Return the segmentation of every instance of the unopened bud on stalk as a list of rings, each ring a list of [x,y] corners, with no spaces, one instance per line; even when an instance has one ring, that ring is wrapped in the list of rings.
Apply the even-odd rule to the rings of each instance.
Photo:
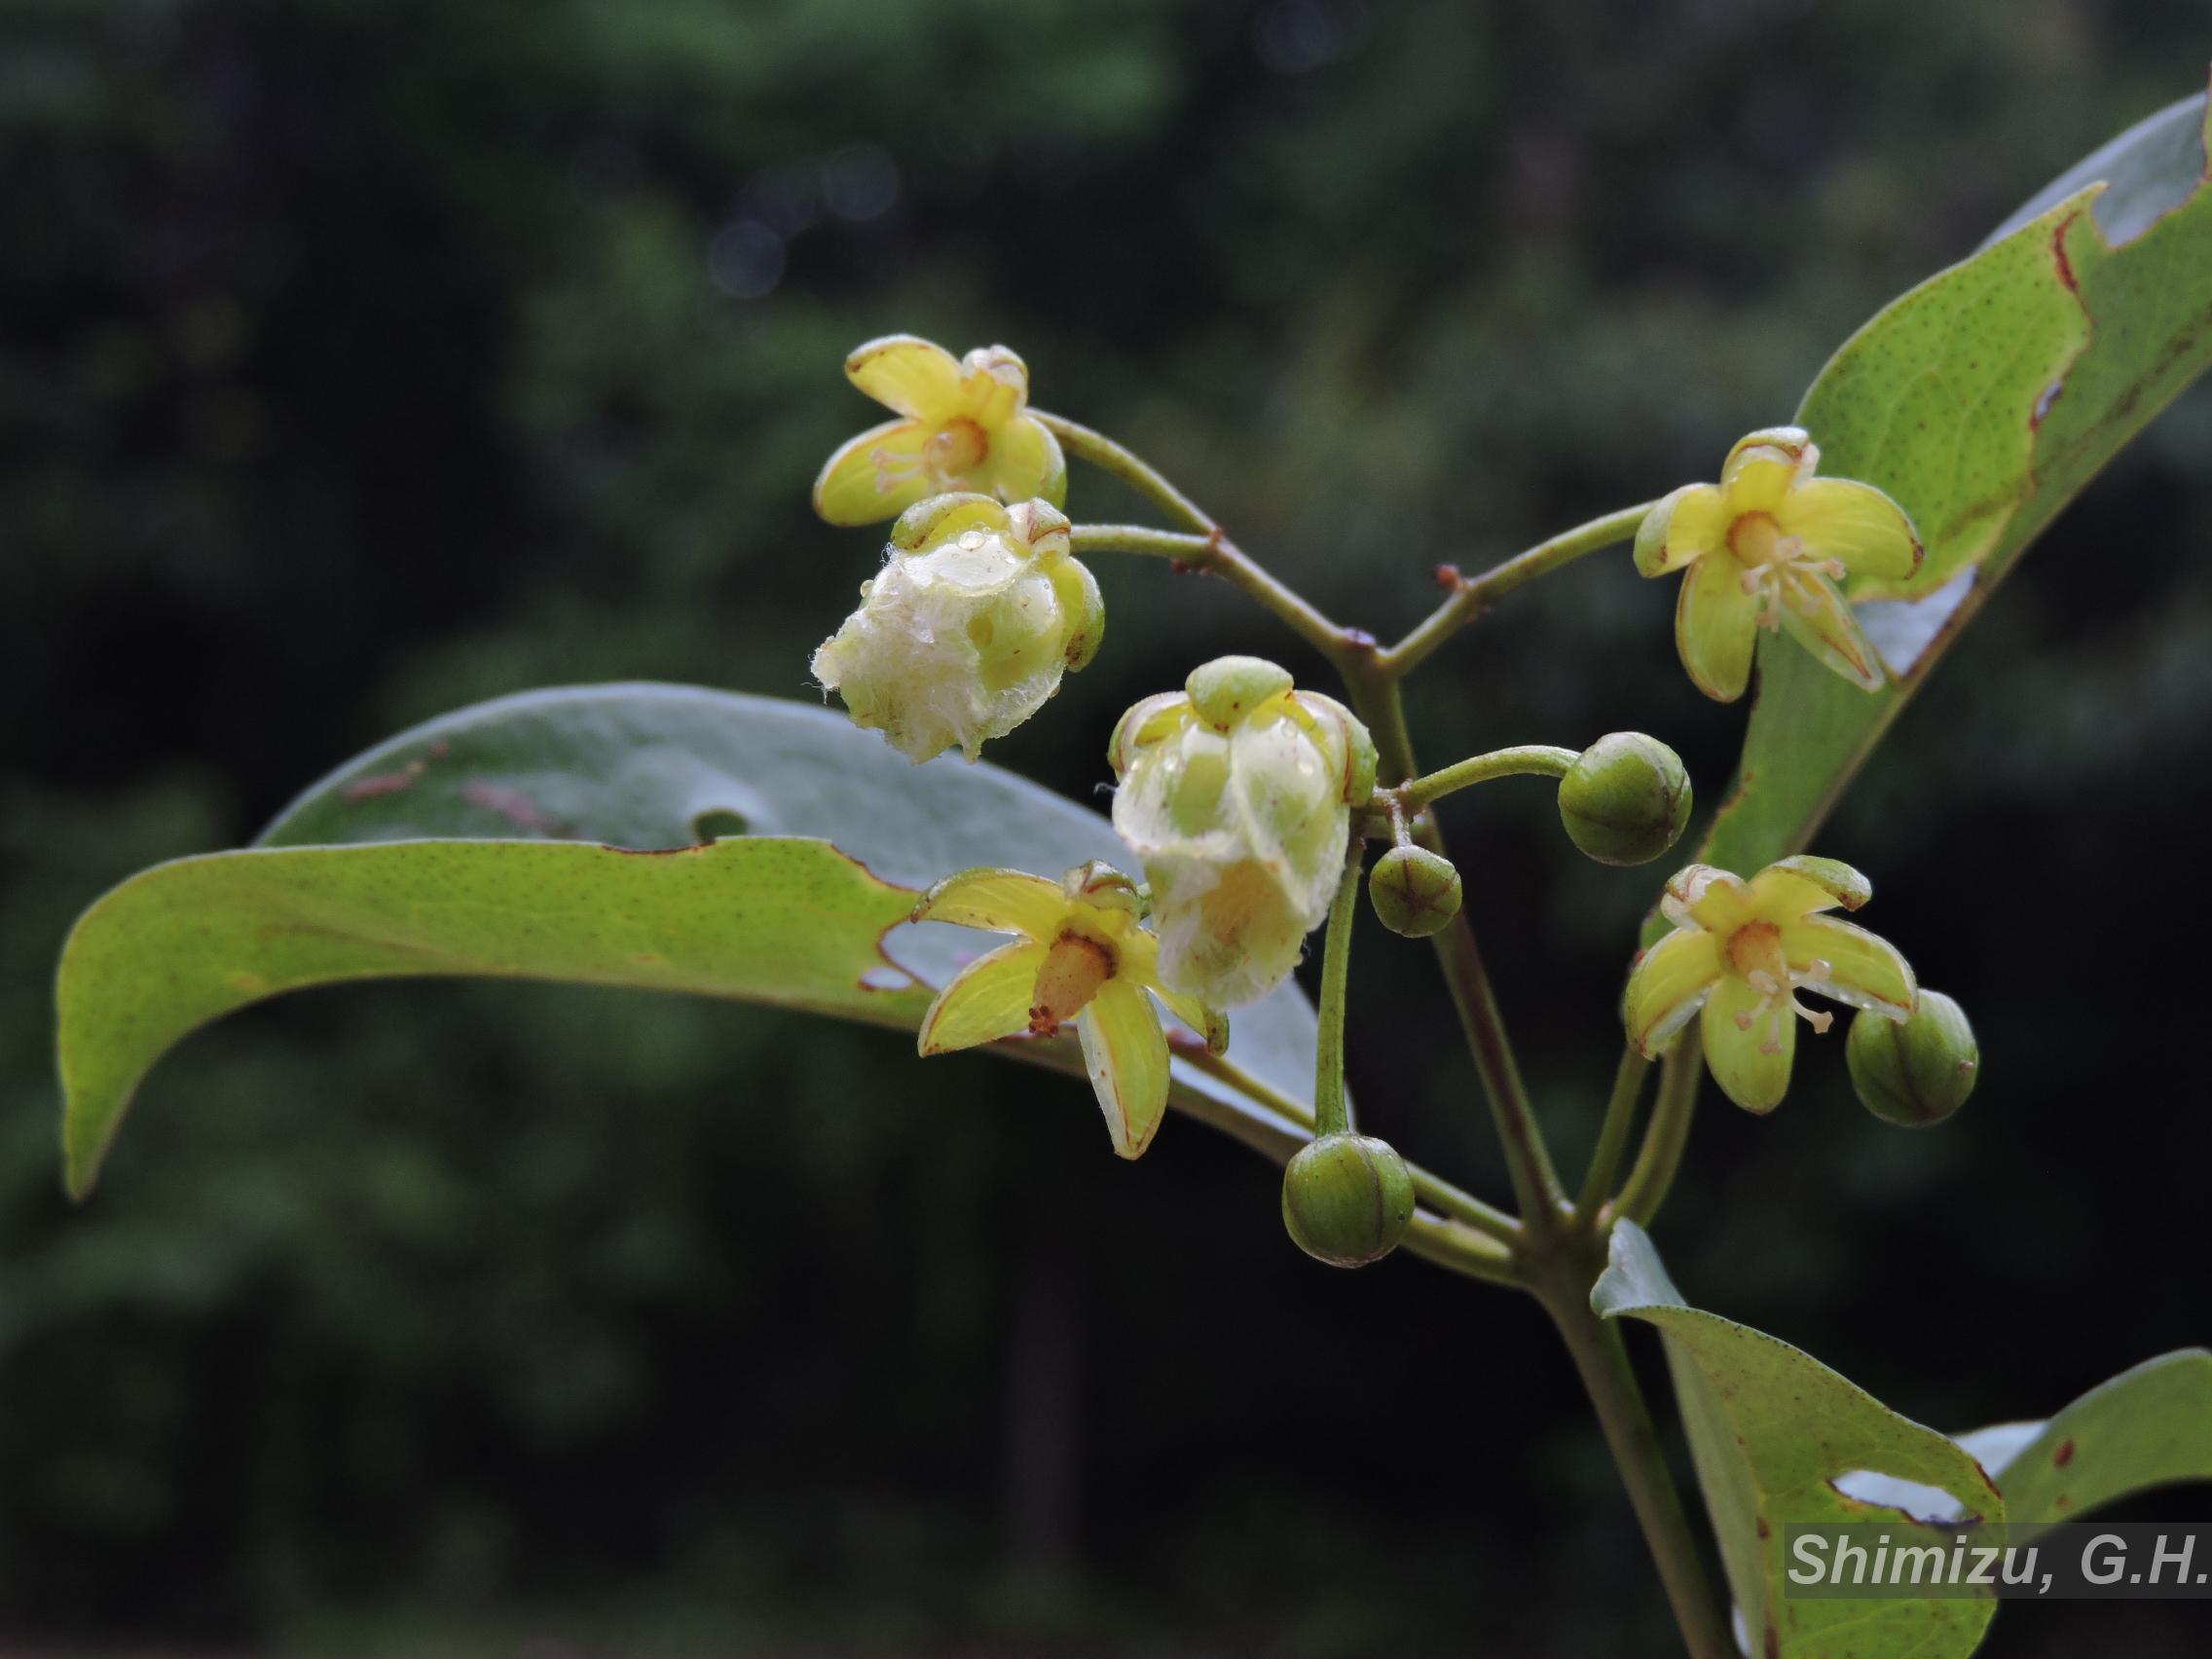
[[[1846,1044],[1846,1057],[1855,1089],[1865,1108],[1887,1123],[1909,1127],[1931,1126],[1954,1114],[1972,1092],[1978,1078],[1978,1046],[1961,1007],[1948,995],[1921,988],[1911,1016],[1901,1021],[1868,1011],[1855,1015]]]
[[[1281,1208],[1289,1235],[1306,1254],[1330,1265],[1354,1269],[1378,1260],[1394,1250],[1410,1225],[1416,1194],[1407,1164],[1389,1144],[1376,1137],[1339,1132],[1314,1139],[1294,1156],[1285,1170]]]
[[[1387,929],[1409,939],[1426,938],[1446,927],[1460,908],[1462,894],[1461,877],[1449,860],[1427,849],[1412,845],[1393,846],[1379,859],[1369,877],[1369,895],[1377,915]]]
[[[1615,733],[1603,737],[1582,753],[1561,782],[1558,794],[1559,811],[1567,833],[1581,851],[1598,862],[1618,866],[1640,865],[1660,857],[1677,842],[1686,826],[1692,803],[1692,789],[1682,762],[1672,749],[1644,733]]]

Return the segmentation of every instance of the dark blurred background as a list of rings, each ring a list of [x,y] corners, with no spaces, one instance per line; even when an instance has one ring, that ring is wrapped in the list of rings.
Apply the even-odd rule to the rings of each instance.
[[[1530,1305],[1406,1259],[1346,1275],[1306,1262],[1279,1234],[1273,1171],[1189,1122],[1119,1165],[1082,1088],[972,1057],[916,1065],[903,1039],[724,1006],[522,987],[396,985],[294,998],[197,1037],[155,1075],[95,1202],[73,1213],[57,1195],[49,975],[73,914],[147,862],[243,841],[304,782],[397,727],[476,698],[544,683],[650,677],[807,697],[806,652],[847,610],[875,540],[814,523],[805,489],[830,445],[876,415],[838,376],[844,350],[891,329],[1023,351],[1041,403],[1112,429],[1161,462],[1320,604],[1391,635],[1427,608],[1436,560],[1472,565],[1712,468],[1741,430],[1786,418],[1828,350],[1886,298],[1969,250],[2020,199],[2124,126],[2201,86],[2212,38],[2196,9],[2156,0],[1489,5],[1342,0],[4,0],[0,71],[0,1641],[7,1649],[461,1655],[1665,1653],[1657,1587],[1566,1363]],[[2194,889],[2212,800],[2212,402],[2199,387],[2066,516],[1936,678],[1821,841],[1877,878],[1873,922],[1977,1020],[1985,1082],[1960,1120],[1923,1135],[1879,1126],[1850,1096],[1837,1039],[1806,1046],[1791,1100],[1765,1123],[1709,1101],[1659,1241],[1692,1299],[1799,1343],[1907,1413],[1950,1429],[2046,1412],[2132,1362],[2204,1337],[2204,959]],[[1743,717],[1698,698],[1671,659],[1671,592],[1609,556],[1525,593],[1441,657],[1415,695],[1427,756],[1640,726],[1675,742],[1717,799]],[[1567,1166],[1577,1169],[1618,1045],[1610,1000],[1658,874],[1578,863],[1537,784],[1503,784],[1451,805],[1474,912]],[[1226,588],[1105,560],[1107,650],[994,758],[1088,798],[1114,714],[1220,649],[1295,650]],[[1426,955],[1370,929],[1361,939],[1352,1076],[1370,1125],[1487,1194],[1504,1187]],[[2202,1653],[2208,1624],[2186,1608],[2009,1608],[1990,1652]],[[1096,475],[1076,476],[1079,518],[1137,510]],[[2139,1516],[2200,1512],[2201,1491],[2138,1504]]]

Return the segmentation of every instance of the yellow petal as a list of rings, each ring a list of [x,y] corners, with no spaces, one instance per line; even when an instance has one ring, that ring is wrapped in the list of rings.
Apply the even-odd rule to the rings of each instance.
[[[1909,516],[1889,496],[1873,486],[1848,479],[1816,477],[1802,480],[1785,495],[1774,514],[1781,533],[1800,537],[1814,555],[1839,560],[1851,574],[1897,580],[1909,575],[1921,561],[1923,549]]]
[[[1787,1091],[1794,1051],[1797,1018],[1786,1006],[1771,1005],[1762,1013],[1752,1014],[1762,996],[1742,977],[1732,973],[1723,976],[1703,1007],[1701,1029],[1706,1060],[1715,1081],[1732,1101],[1747,1110],[1763,1115],[1779,1104]]]
[[[1657,503],[1639,529],[1633,553],[1638,571],[1646,576],[1658,576],[1723,547],[1727,519],[1722,492],[1711,484],[1694,484],[1678,488]]]
[[[967,476],[974,487],[1011,502],[1042,498],[1056,507],[1064,502],[1066,492],[1066,462],[1055,435],[1031,416],[1016,415],[989,430],[985,458]]]
[[[844,369],[854,385],[869,396],[900,414],[933,426],[960,413],[963,405],[962,366],[945,349],[912,335],[895,335],[866,342],[848,356]]]
[[[1839,861],[1799,854],[1772,864],[1752,878],[1751,913],[1778,924],[1840,906],[1856,911],[1872,897],[1871,882],[1857,869]]]
[[[1778,427],[1754,431],[1736,442],[1723,465],[1719,483],[1731,517],[1750,512],[1774,513],[1791,483],[1810,473],[1819,453],[1802,428]]]
[[[1885,676],[1881,661],[1863,632],[1848,601],[1827,577],[1806,570],[1791,571],[1784,592],[1778,597],[1775,608],[1783,628],[1828,667],[1864,689],[1874,691],[1883,684]]]
[[[915,422],[902,420],[863,431],[834,452],[816,480],[813,491],[814,509],[825,521],[837,526],[860,526],[895,517],[931,493],[922,458],[928,431]]]
[[[1118,977],[1104,984],[1076,1020],[1089,1075],[1118,1156],[1134,1160],[1147,1148],[1164,1114],[1169,1087],[1169,1049],[1158,1018],[1143,989]]]
[[[1730,555],[1699,559],[1683,576],[1677,607],[1676,628],[1678,653],[1693,682],[1710,697],[1726,702],[1740,697],[1748,685],[1756,644],[1758,607],[1756,598],[1742,589],[1743,567]]]
[[[1858,925],[1834,917],[1811,917],[1782,927],[1781,945],[1792,971],[1812,973],[1804,988],[1856,1008],[1870,1009],[1900,1020],[1910,1014],[1917,997],[1914,975],[1902,955],[1883,940]],[[1813,967],[1815,963],[1826,963],[1825,970]]]
[[[925,894],[911,914],[914,921],[936,921],[998,932],[1022,934],[1031,940],[1048,943],[1056,938],[1070,907],[1059,883],[1019,871],[984,867],[959,872],[942,880]]]
[[[1693,927],[1669,934],[1641,955],[1631,973],[1623,998],[1623,1014],[1629,1039],[1645,1057],[1654,1056],[1696,1013],[1722,973],[1721,941],[1714,935]]]
[[[1026,405],[1029,383],[1028,372],[1022,358],[1003,345],[972,349],[960,362],[961,379],[960,399],[957,412],[993,430],[1018,413]]]
[[[942,988],[924,1016],[916,1044],[923,1057],[984,1044],[1028,1030],[1038,974],[1047,953],[1045,946],[1025,939],[994,950],[967,966]]]

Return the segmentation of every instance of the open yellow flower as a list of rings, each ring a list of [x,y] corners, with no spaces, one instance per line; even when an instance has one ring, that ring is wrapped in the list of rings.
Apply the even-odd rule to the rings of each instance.
[[[1883,683],[1883,665],[1835,581],[1859,574],[1892,581],[1909,575],[1923,558],[1922,544],[1908,515],[1882,491],[1852,479],[1816,477],[1819,450],[1801,427],[1777,427],[1746,435],[1729,453],[1718,485],[1693,484],[1677,490],[1659,501],[1641,527],[1635,546],[1637,569],[1648,577],[1686,569],[1677,609],[1677,641],[1681,659],[1695,684],[1717,701],[1735,700],[1748,684],[1759,629],[1786,629],[1830,669],[1871,691]]]
[[[1918,994],[1910,966],[1895,948],[1862,927],[1820,912],[1861,906],[1871,897],[1871,885],[1856,869],[1832,860],[1800,856],[1772,865],[1748,881],[1709,866],[1690,866],[1669,881],[1661,909],[1676,928],[1637,958],[1627,984],[1622,1009],[1630,1042],[1646,1057],[1656,1055],[1700,1010],[1705,1057],[1718,1085],[1737,1104],[1757,1114],[1772,1110],[1786,1093],[1793,1058],[1796,1016],[1825,1033],[1834,1016],[1801,1004],[1797,992],[1807,991],[1901,1021],[1911,1014]]]
[[[890,519],[928,496],[972,491],[1009,502],[1038,498],[1059,506],[1065,499],[1066,463],[1055,436],[1027,410],[1028,373],[1020,357],[1003,346],[977,348],[959,359],[942,348],[914,336],[897,335],[870,341],[848,355],[845,373],[859,388],[901,417],[851,438],[832,455],[814,485],[813,501],[818,514],[833,525],[856,526]]]
[[[1228,1019],[1195,998],[1170,991],[1159,979],[1157,940],[1141,927],[1143,901],[1129,877],[1094,861],[1070,871],[1058,882],[1012,870],[980,867],[950,876],[926,893],[912,913],[914,918],[1017,935],[1016,940],[974,961],[943,987],[924,1017],[917,1044],[924,1057],[1021,1034],[1051,1036],[1066,1022],[1074,1022],[1116,1154],[1130,1160],[1143,1154],[1164,1115],[1170,1084],[1168,1045],[1152,998],[1156,997],[1219,1053],[1229,1045]]]

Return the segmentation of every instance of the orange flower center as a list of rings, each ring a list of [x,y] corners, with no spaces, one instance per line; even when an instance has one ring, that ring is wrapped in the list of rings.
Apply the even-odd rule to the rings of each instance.
[[[989,437],[981,425],[970,418],[958,417],[939,427],[921,443],[919,456],[902,455],[881,444],[868,452],[877,492],[886,495],[920,476],[939,491],[957,487],[989,455]]]
[[[1760,1051],[1771,1054],[1780,1052],[1783,1022],[1792,1014],[1804,1018],[1819,1033],[1825,1033],[1833,1022],[1833,1014],[1804,1006],[1795,993],[1800,985],[1826,980],[1832,971],[1829,962],[1814,959],[1802,970],[1791,970],[1783,949],[1780,929],[1771,922],[1754,921],[1738,928],[1729,938],[1725,951],[1732,970],[1759,993],[1759,1001],[1749,1010],[1739,1011],[1733,1017],[1739,1029],[1748,1031],[1763,1020],[1766,1032],[1760,1043]]]
[[[963,417],[949,422],[933,433],[925,447],[925,461],[928,468],[939,480],[947,482],[962,477],[981,462],[989,452],[988,436],[976,421]]]
[[[1786,603],[1807,615],[1818,611],[1825,601],[1820,577],[1840,578],[1846,570],[1839,560],[1816,556],[1800,536],[1784,535],[1771,513],[1754,512],[1738,515],[1725,537],[1730,552],[1744,569],[1740,580],[1743,592],[1759,600],[1758,625],[1772,630],[1781,624],[1779,606]]]
[[[1050,946],[1036,980],[1030,1012],[1030,1032],[1037,1036],[1052,1036],[1062,1022],[1074,1018],[1116,973],[1116,955],[1106,943],[1072,930],[1064,934]]]

